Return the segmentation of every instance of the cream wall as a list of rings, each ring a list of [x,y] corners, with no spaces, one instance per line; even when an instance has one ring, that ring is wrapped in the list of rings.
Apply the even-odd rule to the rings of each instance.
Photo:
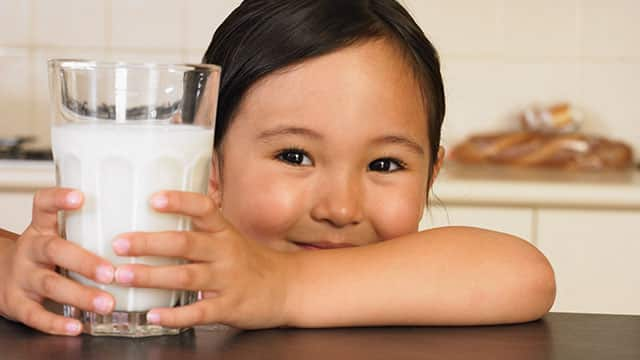
[[[526,105],[567,100],[584,108],[587,114],[586,130],[629,141],[640,153],[640,108],[635,97],[640,95],[640,1],[630,0],[405,0],[404,2],[441,53],[448,101],[448,112],[444,128],[444,143],[452,144],[471,132],[512,127],[511,115]],[[236,0],[90,0],[0,0],[0,135],[37,134],[44,145],[48,143],[46,59],[53,57],[84,57],[116,60],[177,62],[182,61],[199,61],[215,28],[240,1]]]

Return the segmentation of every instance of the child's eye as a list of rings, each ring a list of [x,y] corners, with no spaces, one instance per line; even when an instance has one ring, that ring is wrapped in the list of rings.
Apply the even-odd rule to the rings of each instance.
[[[383,159],[378,159],[371,162],[368,167],[370,171],[383,172],[393,172],[405,169],[405,165],[400,161],[395,159],[389,158],[381,158]]]
[[[277,159],[286,163],[297,166],[309,166],[313,164],[311,160],[304,150],[296,149],[288,149],[284,150],[277,154]]]

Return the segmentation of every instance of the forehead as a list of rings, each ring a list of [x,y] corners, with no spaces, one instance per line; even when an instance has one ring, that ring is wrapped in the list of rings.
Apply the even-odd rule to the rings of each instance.
[[[422,94],[411,67],[399,49],[387,40],[376,40],[361,43],[309,60],[269,75],[252,86],[243,98],[229,131],[238,128],[253,129],[257,132],[276,125],[293,125],[311,127],[323,131],[378,136],[385,131],[408,134],[427,147],[427,117]]]

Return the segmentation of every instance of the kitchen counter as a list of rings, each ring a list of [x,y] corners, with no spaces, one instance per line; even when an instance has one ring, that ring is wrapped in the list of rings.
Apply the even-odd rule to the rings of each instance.
[[[54,186],[56,182],[55,175],[55,167],[52,161],[17,160],[0,160],[0,191],[35,190],[47,187]]]
[[[634,169],[623,171],[593,172],[564,171],[533,169],[519,169],[506,167],[484,166],[463,166],[454,164],[443,167],[441,174],[434,184],[434,194],[446,204],[454,204],[463,203],[468,205],[479,204],[485,205],[489,204],[515,206],[539,206],[550,207],[640,209],[640,171]]]
[[[529,206],[593,208],[640,209],[640,171],[636,170],[597,173],[526,169],[484,166],[480,167],[464,166],[451,163],[444,167],[434,186],[434,194],[445,204],[468,204],[488,205]],[[44,161],[1,160],[0,165],[0,191],[20,190],[25,191],[38,189],[55,185],[55,170],[52,162]]]
[[[178,335],[139,339],[82,336],[76,337],[50,336],[0,318],[0,346],[7,359],[32,359],[46,358],[52,355],[65,359],[200,359],[351,359],[584,359],[610,359],[623,360],[640,358],[640,316],[626,316],[549,313],[541,320],[524,324],[493,326],[455,327],[374,327],[323,329],[275,329],[256,331],[244,331],[220,326],[200,327]]]

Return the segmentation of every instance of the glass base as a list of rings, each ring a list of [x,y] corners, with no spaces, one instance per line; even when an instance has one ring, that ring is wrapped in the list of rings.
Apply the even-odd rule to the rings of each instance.
[[[137,338],[154,336],[169,335],[176,335],[181,333],[191,328],[169,328],[148,323],[146,319],[147,311],[139,312],[123,312],[115,311],[108,315],[102,315],[95,313],[81,310],[69,305],[64,305],[63,310],[64,316],[77,319],[83,324],[83,333],[95,336],[108,336]]]

